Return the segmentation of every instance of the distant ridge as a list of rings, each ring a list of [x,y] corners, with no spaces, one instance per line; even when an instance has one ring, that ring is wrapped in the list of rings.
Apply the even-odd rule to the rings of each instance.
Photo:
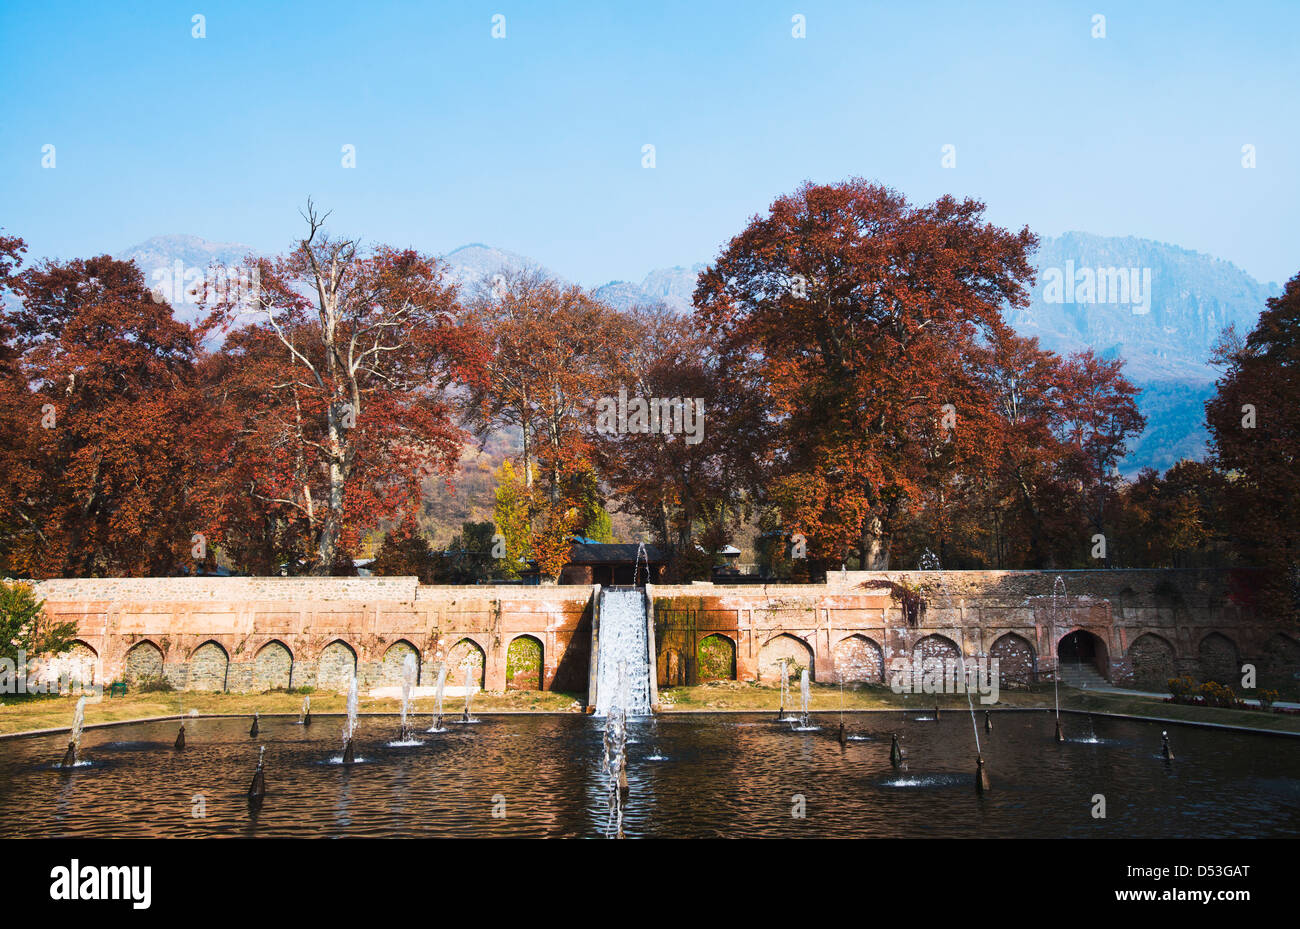
[[[1252,329],[1268,298],[1282,291],[1277,283],[1262,284],[1232,263],[1171,244],[1133,237],[1109,237],[1070,231],[1058,237],[1043,237],[1036,259],[1038,278],[1028,307],[1010,312],[1007,319],[1020,334],[1039,338],[1041,346],[1063,354],[1090,347],[1107,358],[1123,357],[1127,376],[1144,390],[1138,404],[1148,419],[1148,429],[1135,442],[1120,470],[1131,475],[1144,466],[1166,469],[1181,458],[1204,456],[1207,438],[1203,408],[1218,372],[1209,364],[1210,351],[1224,328],[1233,323],[1242,334]],[[660,304],[679,312],[689,312],[696,279],[706,266],[698,263],[651,270],[639,281],[611,281],[592,289],[595,296],[619,308]],[[205,268],[212,263],[239,265],[253,249],[237,243],[215,243],[190,234],[153,237],[117,255],[138,262],[149,281],[155,269],[171,269],[178,258],[185,267]],[[469,243],[442,255],[452,279],[470,296],[497,273],[536,269],[563,283],[564,278],[523,255],[481,243]],[[1051,280],[1086,270],[1126,269],[1135,272],[1134,283],[1149,278],[1148,305],[1136,314],[1132,303],[1086,301],[1082,289],[1068,294],[1075,300],[1052,299]],[[179,305],[176,316],[193,322],[193,307]]]

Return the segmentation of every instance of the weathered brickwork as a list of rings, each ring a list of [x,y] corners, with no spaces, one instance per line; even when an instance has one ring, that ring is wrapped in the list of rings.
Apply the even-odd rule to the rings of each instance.
[[[1300,669],[1300,631],[1258,615],[1250,607],[1251,572],[1151,571],[981,572],[847,572],[830,575],[826,584],[729,587],[700,584],[652,587],[660,686],[697,681],[692,659],[696,643],[708,635],[726,635],[736,646],[738,679],[772,681],[778,677],[780,660],[810,665],[814,681],[858,680],[875,660],[864,640],[879,649],[887,680],[895,661],[934,657],[997,658],[1003,686],[1053,678],[1062,641],[1089,653],[1086,661],[1112,682],[1164,690],[1169,677],[1179,673],[1239,685],[1244,662],[1258,666],[1261,686],[1292,678]],[[910,623],[894,590],[920,589],[925,606]]]
[[[1112,681],[1161,689],[1173,673],[1236,684],[1243,662],[1258,666],[1260,687],[1293,677],[1300,669],[1300,634],[1249,609],[1249,574],[1187,571],[1074,571],[1060,574],[1033,572],[849,572],[832,575],[825,585],[718,586],[703,584],[650,586],[659,686],[692,683],[733,666],[736,679],[776,682],[783,662],[807,668],[816,682],[887,680],[894,662],[922,657],[997,657],[1004,685],[1052,678],[1061,642],[1084,653]],[[77,660],[97,682],[165,677],[175,688],[246,691],[293,687],[343,691],[355,673],[362,688],[398,684],[406,654],[416,654],[420,685],[431,686],[444,666],[450,684],[460,685],[468,668],[472,684],[495,691],[527,685],[583,693],[588,686],[594,587],[421,587],[414,578],[203,578],[54,580],[36,585],[52,618],[78,622]],[[892,590],[920,589],[925,607],[909,621]]]

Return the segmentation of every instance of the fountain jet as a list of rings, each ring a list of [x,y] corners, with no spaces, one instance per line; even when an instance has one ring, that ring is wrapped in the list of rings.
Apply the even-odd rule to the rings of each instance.
[[[76,705],[68,746],[59,767],[65,770],[69,770],[76,766],[78,758],[79,746],[84,725],[84,710],[86,699],[83,695],[78,701]]]
[[[347,699],[347,713],[345,725],[343,732],[344,743],[342,760],[343,764],[351,764],[355,761],[354,742],[357,714],[357,680],[354,675],[350,683]]]
[[[413,733],[408,723],[408,715],[410,711],[411,693],[418,675],[418,668],[416,656],[412,653],[408,653],[403,661],[401,692],[401,720],[399,730],[398,741],[405,742],[413,740]]]
[[[301,724],[308,727],[311,723],[310,697],[305,695],[301,710]]]

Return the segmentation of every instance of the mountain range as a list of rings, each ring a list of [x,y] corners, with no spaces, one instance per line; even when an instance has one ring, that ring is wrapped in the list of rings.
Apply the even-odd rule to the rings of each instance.
[[[1253,327],[1268,298],[1281,292],[1277,283],[1262,284],[1230,262],[1173,245],[1134,237],[1105,237],[1076,231],[1042,239],[1036,258],[1038,277],[1029,307],[1010,311],[1007,319],[1021,335],[1038,337],[1041,345],[1061,354],[1091,348],[1103,357],[1124,359],[1126,375],[1140,388],[1139,407],[1148,420],[1145,432],[1134,441],[1120,471],[1131,475],[1144,466],[1165,470],[1180,459],[1204,456],[1207,438],[1203,409],[1218,373],[1209,361],[1213,345],[1229,324],[1243,335]],[[190,234],[153,237],[120,253],[117,257],[135,260],[151,283],[175,277],[175,268],[204,269],[213,263],[237,266],[253,249],[242,244],[211,242]],[[696,279],[705,264],[653,269],[638,281],[611,281],[593,288],[593,295],[618,308],[660,303],[680,312],[689,311]],[[452,278],[470,293],[497,272],[535,268],[559,280],[564,279],[523,255],[474,242],[442,255]],[[190,300],[174,301],[178,318],[193,320],[198,310]]]

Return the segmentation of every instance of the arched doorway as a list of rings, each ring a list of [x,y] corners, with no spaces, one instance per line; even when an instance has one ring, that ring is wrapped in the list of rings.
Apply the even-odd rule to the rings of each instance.
[[[815,679],[812,650],[804,640],[787,633],[783,633],[775,636],[762,646],[759,653],[758,668],[758,677],[761,682],[772,683],[780,682],[781,676],[781,665],[787,665],[792,685],[797,686],[802,670],[808,669],[810,681]]]
[[[1074,678],[1074,682],[1087,683],[1092,671],[1106,681],[1110,680],[1108,651],[1105,643],[1101,638],[1086,630],[1078,629],[1064,636],[1057,645],[1057,656],[1060,668],[1061,680],[1066,681]]]
[[[711,634],[700,640],[697,651],[698,679],[700,683],[719,680],[735,680],[736,650],[734,642],[728,637],[717,634]]]
[[[507,648],[506,673],[506,689],[511,690],[539,691],[543,689],[543,646],[540,640],[530,635],[520,635],[513,639]]]
[[[998,661],[999,686],[1018,685],[1027,685],[1036,681],[1037,669],[1033,647],[1027,639],[1015,633],[1005,633],[994,642],[989,651],[989,659]]]
[[[836,673],[840,680],[846,682],[881,683],[885,680],[883,652],[879,645],[869,637],[859,634],[854,634],[843,639],[834,646],[833,655]]]

